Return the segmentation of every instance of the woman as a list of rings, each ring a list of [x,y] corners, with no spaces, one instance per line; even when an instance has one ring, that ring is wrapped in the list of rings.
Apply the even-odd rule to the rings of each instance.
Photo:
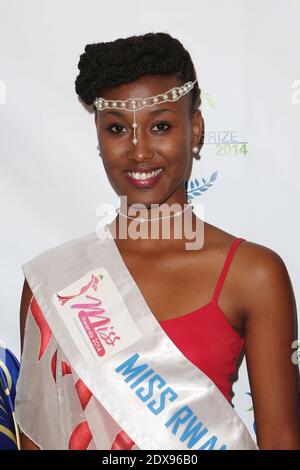
[[[96,425],[87,411],[87,404],[101,387],[93,384],[90,375],[77,365],[71,337],[64,344],[64,336],[69,334],[71,323],[63,331],[64,312],[53,321],[52,314],[53,308],[48,299],[51,292],[56,292],[56,312],[92,285],[74,283],[80,274],[54,284],[55,268],[51,278],[43,276],[53,256],[64,256],[68,263],[78,253],[88,265],[100,250],[102,266],[111,266],[112,279],[105,268],[97,277],[93,273],[94,290],[103,279],[109,279],[108,288],[117,286],[113,296],[123,295],[123,307],[137,328],[135,342],[143,335],[142,350],[147,342],[145,335],[151,329],[153,348],[150,357],[163,364],[165,354],[174,357],[174,369],[182,361],[182,373],[173,373],[173,384],[188,381],[185,372],[195,373],[204,390],[203,398],[197,393],[200,406],[208,402],[207,423],[222,436],[226,433],[216,418],[224,412],[235,429],[242,429],[230,405],[232,394],[232,378],[236,373],[241,353],[245,353],[253,402],[258,445],[260,449],[300,449],[300,431],[297,401],[298,390],[298,370],[291,360],[291,346],[296,337],[296,309],[292,286],[286,267],[279,255],[266,247],[241,239],[199,219],[188,206],[186,187],[194,159],[200,152],[204,128],[200,109],[200,93],[194,67],[189,54],[179,41],[164,33],[151,33],[110,42],[87,45],[79,63],[80,72],[76,80],[76,91],[85,105],[94,105],[96,125],[100,154],[108,178],[116,193],[123,198],[118,215],[109,226],[109,232],[114,234],[115,241],[97,251],[90,250],[91,238],[50,252],[26,269],[21,305],[21,339],[23,343],[26,318],[34,318],[42,336],[38,360],[51,361],[53,376],[58,387],[57,363],[60,350],[60,367],[65,404],[72,416],[76,414],[64,381],[74,375],[71,387],[76,388],[86,419],[80,418],[68,432],[67,440],[69,448],[134,448],[135,425],[126,412],[114,413],[114,406],[99,392],[100,400],[94,402],[94,411],[101,401],[105,405],[100,414],[105,422],[104,408],[110,412],[116,422],[127,425],[126,433],[119,427],[112,444],[99,444]],[[21,379],[17,393],[17,415],[22,430],[22,445],[24,449],[38,449],[32,441],[47,449],[47,438],[39,440],[40,427],[26,425],[34,404],[30,403],[25,387],[33,387],[26,376],[25,361],[29,361],[30,325],[26,324],[27,352],[22,356]],[[36,421],[48,421],[48,433],[53,432],[55,417],[51,418],[44,407],[45,392],[40,397]],[[167,222],[171,235],[167,236],[137,238],[136,233],[143,228],[161,229]],[[228,448],[255,448],[243,430],[235,443],[230,444]],[[227,448],[215,435],[205,443],[196,435],[203,448]],[[203,238],[201,247],[187,249],[190,233]],[[168,437],[156,447],[151,440],[152,427],[144,424],[153,448],[167,449]],[[185,229],[181,238],[174,235],[174,226]],[[89,317],[81,311],[80,315],[86,331]],[[158,337],[167,344],[165,353],[161,343],[155,343]],[[145,447],[147,441],[136,433],[136,437]],[[178,215],[167,213],[176,204]],[[164,427],[173,426],[174,413]],[[114,370],[125,372],[125,362]],[[45,387],[45,379],[41,372],[40,387]],[[134,303],[137,295],[142,314]],[[181,437],[182,442],[188,432],[185,428]],[[149,330],[142,331],[149,320]],[[176,434],[179,422],[171,431]],[[81,302],[71,306],[83,308]],[[170,372],[165,364],[165,377]],[[189,440],[187,447],[192,448],[193,444]],[[114,336],[115,345],[120,337]],[[53,282],[52,291],[47,286]],[[129,358],[135,361],[138,355]]]

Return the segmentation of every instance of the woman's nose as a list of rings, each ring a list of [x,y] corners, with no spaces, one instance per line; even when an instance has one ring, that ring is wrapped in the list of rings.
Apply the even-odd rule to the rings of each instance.
[[[131,141],[131,147],[128,151],[128,158],[132,160],[141,161],[145,160],[152,159],[154,155],[154,152],[152,148],[151,149],[151,144],[149,140],[145,135],[146,134],[140,131],[136,133],[136,137],[137,141],[134,145]]]

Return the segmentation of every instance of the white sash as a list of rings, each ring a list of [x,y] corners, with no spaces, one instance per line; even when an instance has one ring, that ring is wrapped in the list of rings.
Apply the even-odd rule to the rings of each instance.
[[[30,304],[34,315],[28,315],[26,325],[20,377],[17,385],[16,408],[17,420],[24,432],[42,448],[130,449],[179,449],[186,450],[217,449],[258,449],[241,419],[213,382],[184,356],[166,334],[150,310],[137,285],[128,270],[110,232],[103,228],[98,234],[92,233],[48,250],[21,267],[38,304]],[[47,324],[40,319],[45,317]]]

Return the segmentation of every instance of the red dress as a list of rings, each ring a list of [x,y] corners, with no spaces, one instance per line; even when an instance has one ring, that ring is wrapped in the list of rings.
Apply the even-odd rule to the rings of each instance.
[[[216,285],[212,300],[207,304],[191,312],[180,317],[161,321],[160,325],[179,350],[197,367],[203,371],[216,385],[226,398],[231,402],[232,396],[232,381],[237,369],[237,362],[244,344],[244,341],[233,328],[225,316],[218,303],[219,296],[234,254],[240,242],[244,240],[243,238],[235,238],[230,248],[220,275]]]

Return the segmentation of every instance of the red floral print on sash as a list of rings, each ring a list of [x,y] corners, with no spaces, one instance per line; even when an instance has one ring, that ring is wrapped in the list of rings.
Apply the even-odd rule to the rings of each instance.
[[[48,325],[44,316],[35,298],[33,296],[30,305],[30,310],[40,332],[40,348],[38,356],[38,362],[41,360],[49,344],[52,337],[52,332]],[[83,421],[78,424],[72,432],[69,441],[69,450],[86,450],[88,447],[92,439],[92,434],[88,425],[87,421]],[[135,443],[124,431],[120,431],[116,436],[111,446],[111,450],[129,450],[133,447]],[[85,409],[93,394],[80,378],[75,383],[76,390],[78,394],[83,410]],[[51,369],[54,381],[56,382],[57,360],[57,349],[51,358]],[[72,370],[68,362],[62,361],[62,375],[63,377],[68,374],[72,374]],[[59,299],[63,304],[72,298],[76,297],[76,295]],[[94,276],[92,280],[84,289],[88,289],[92,282],[94,289],[96,284]]]
[[[75,384],[75,387],[80,401],[82,406],[83,410],[85,409],[91,397],[93,396],[92,393],[84,383],[81,379],[78,379]],[[57,351],[56,351],[53,356],[51,361],[51,365],[52,373],[54,380],[56,383],[56,379],[57,357]],[[72,374],[72,372],[71,368],[69,364],[65,362],[62,362],[62,375],[63,377],[68,374]]]
[[[57,350],[56,350],[52,358],[51,363],[51,367],[53,378],[56,384],[56,377],[57,361]]]
[[[70,437],[69,442],[69,450],[87,450],[88,447],[92,439],[92,434],[88,425],[87,421],[84,421],[79,424],[76,427],[73,431]]]
[[[56,378],[57,362],[57,349],[53,355],[51,362],[51,368],[54,381],[56,382]],[[68,374],[72,374],[72,372],[71,368],[69,364],[63,361],[62,364],[62,375],[63,377]]]
[[[78,379],[75,385],[77,391],[83,410],[85,409],[91,397],[93,396],[92,393],[84,383],[81,379]]]
[[[52,336],[52,332],[49,327],[41,310],[35,298],[33,296],[30,305],[30,310],[35,321],[39,329],[40,333],[40,348],[37,361],[39,362],[44,354],[50,342]]]
[[[129,450],[134,446],[135,442],[122,430],[116,436],[112,444],[111,449],[112,450]]]

